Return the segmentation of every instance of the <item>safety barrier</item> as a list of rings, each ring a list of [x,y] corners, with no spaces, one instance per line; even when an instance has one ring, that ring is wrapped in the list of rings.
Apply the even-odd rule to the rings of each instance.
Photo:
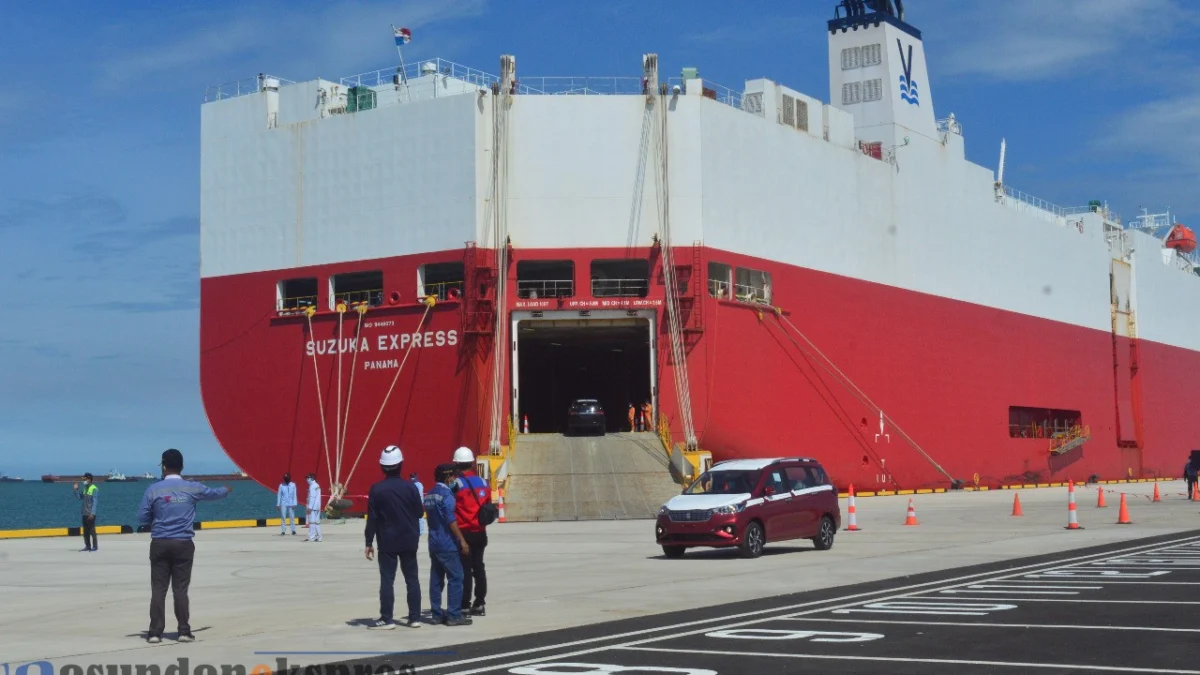
[[[267,519],[250,519],[215,521],[197,521],[193,523],[193,531],[227,529],[274,527],[281,525],[281,518],[271,518]],[[81,527],[61,527],[59,528],[44,528],[0,530],[0,539],[40,538],[51,537],[72,537],[81,536]],[[96,527],[97,535],[132,534],[149,533],[149,527],[135,527],[128,525],[102,525]],[[296,517],[297,525],[306,525],[306,517]]]

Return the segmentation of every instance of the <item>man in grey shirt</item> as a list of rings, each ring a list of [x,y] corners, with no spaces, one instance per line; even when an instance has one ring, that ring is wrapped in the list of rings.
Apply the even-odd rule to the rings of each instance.
[[[81,501],[82,517],[81,533],[84,539],[85,547],[81,552],[93,552],[98,550],[98,543],[95,529],[98,500],[98,489],[93,480],[93,476],[90,472],[84,474],[84,488],[80,491],[78,482],[73,485],[76,497]]]

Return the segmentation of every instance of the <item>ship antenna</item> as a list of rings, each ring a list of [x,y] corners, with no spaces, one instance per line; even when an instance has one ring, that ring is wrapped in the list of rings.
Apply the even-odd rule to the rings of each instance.
[[[997,201],[1003,201],[1004,191],[1004,183],[1003,185],[1006,151],[1006,139],[1002,139],[1000,149],[1000,155],[996,182],[995,183],[995,194]]]

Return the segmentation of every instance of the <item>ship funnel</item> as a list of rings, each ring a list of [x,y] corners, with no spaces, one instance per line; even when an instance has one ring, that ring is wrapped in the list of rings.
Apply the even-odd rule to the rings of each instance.
[[[852,113],[860,140],[881,141],[886,146],[896,145],[907,132],[914,132],[935,140],[939,139],[933,108],[921,32],[904,19],[903,4],[897,0],[848,0],[837,5],[834,18],[828,22],[829,40],[830,100],[833,105]]]

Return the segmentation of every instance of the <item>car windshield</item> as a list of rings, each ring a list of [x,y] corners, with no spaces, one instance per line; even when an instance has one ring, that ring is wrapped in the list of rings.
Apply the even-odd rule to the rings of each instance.
[[[577,401],[573,406],[576,412],[581,413],[594,413],[599,412],[600,408],[598,401]]]
[[[683,492],[686,494],[737,494],[750,493],[758,482],[759,472],[752,470],[712,470],[705,473]]]

